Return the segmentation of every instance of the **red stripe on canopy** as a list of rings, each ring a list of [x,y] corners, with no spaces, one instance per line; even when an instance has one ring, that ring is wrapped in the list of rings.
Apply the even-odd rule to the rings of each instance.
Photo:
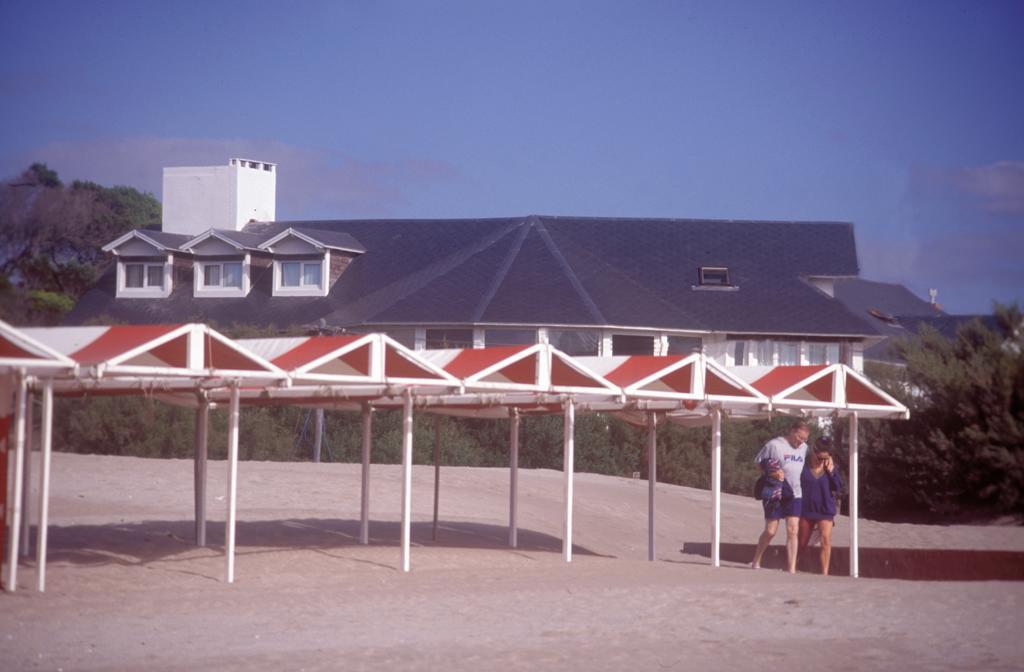
[[[440,376],[429,369],[413,362],[408,359],[393,346],[385,343],[385,370],[384,374],[386,378],[405,378],[443,380]]]
[[[44,359],[44,357],[28,351],[21,348],[6,338],[0,338],[0,358],[39,359]]]
[[[752,384],[755,389],[768,396],[774,395],[819,372],[826,368],[823,364],[813,366],[777,366]]]
[[[483,379],[488,382],[507,381],[514,384],[537,385],[537,356],[535,354],[520,359],[495,371]]]
[[[182,335],[150,350],[149,354],[166,363],[168,366],[176,368],[188,368],[187,357],[188,342],[186,335]]]
[[[818,400],[825,402],[833,402],[833,381],[835,374],[833,373],[822,377],[807,385],[801,388]]]
[[[274,359],[272,363],[284,370],[289,371],[299,368],[324,356],[335,350],[340,349],[363,337],[356,335],[351,336],[316,336],[308,338],[303,342]],[[368,374],[368,366],[356,367],[346,360],[347,363]]]
[[[180,327],[182,325],[120,325],[110,327],[96,339],[77,351],[68,355],[74,360],[83,365],[93,365],[105,362],[158,338]]]
[[[523,345],[521,346],[501,346],[489,348],[463,350],[444,367],[447,372],[458,378],[467,378],[489,367],[515,355],[532,346]]]
[[[757,398],[741,386],[726,379],[708,368],[705,375],[705,393],[711,395],[715,395],[739,397],[747,397],[753,399]]]
[[[604,387],[599,381],[576,370],[557,357],[552,357],[551,366],[551,386],[568,387]]]
[[[846,395],[847,403],[870,405],[880,405],[889,406],[891,403],[862,383],[862,382],[851,375],[846,375]]]
[[[204,339],[204,360],[206,368],[239,371],[266,371],[268,368],[235,349],[215,338],[209,336]]]
[[[604,376],[607,380],[621,387],[626,387],[660,371],[682,360],[686,356],[678,355],[661,356],[645,355],[629,356],[622,364]]]

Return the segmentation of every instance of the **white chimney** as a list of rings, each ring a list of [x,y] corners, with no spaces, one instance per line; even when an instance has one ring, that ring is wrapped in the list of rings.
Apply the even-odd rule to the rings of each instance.
[[[251,220],[272,221],[276,218],[276,164],[232,157],[227,165],[202,167],[164,167],[163,172],[163,205],[162,228],[164,232],[198,235],[210,228],[240,230]]]

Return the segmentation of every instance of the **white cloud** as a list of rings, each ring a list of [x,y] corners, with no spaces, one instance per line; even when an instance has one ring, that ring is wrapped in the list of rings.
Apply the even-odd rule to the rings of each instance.
[[[988,165],[967,167],[945,171],[944,178],[957,189],[979,200],[984,208],[992,213],[1011,215],[1024,215],[1024,161],[999,161]]]

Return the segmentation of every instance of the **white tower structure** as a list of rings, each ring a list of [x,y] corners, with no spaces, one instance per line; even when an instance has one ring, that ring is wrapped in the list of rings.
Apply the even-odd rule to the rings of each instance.
[[[251,220],[272,221],[276,218],[276,185],[277,165],[270,162],[231,158],[227,165],[195,167],[164,167],[163,172],[163,205],[162,228],[164,232],[197,235],[211,228],[239,230]]]

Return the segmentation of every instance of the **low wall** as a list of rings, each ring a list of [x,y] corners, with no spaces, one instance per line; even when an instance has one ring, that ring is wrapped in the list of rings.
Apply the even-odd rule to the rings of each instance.
[[[1024,581],[1024,552],[938,549],[907,549],[860,547],[859,576],[869,578],[944,581],[984,581],[989,580]],[[721,543],[720,556],[723,561],[750,563],[755,550],[755,544]],[[849,576],[849,547],[833,547],[830,562],[830,576]],[[775,544],[769,547],[762,559],[762,567],[786,569],[786,551],[784,546]],[[820,572],[819,547],[811,547],[798,560],[799,571]],[[710,557],[710,542],[686,542],[681,552]]]

